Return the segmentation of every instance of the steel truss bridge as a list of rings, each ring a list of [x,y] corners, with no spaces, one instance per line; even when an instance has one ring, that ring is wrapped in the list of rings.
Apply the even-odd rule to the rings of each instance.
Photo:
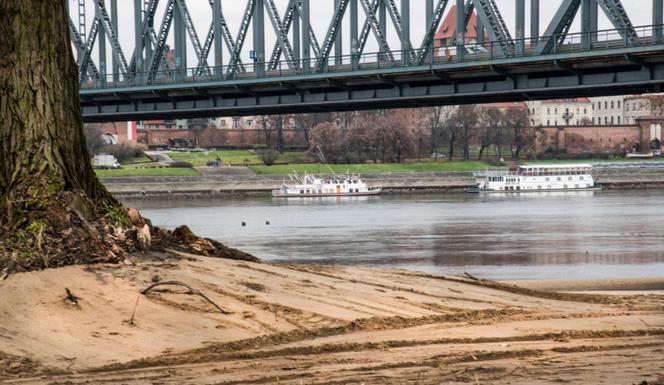
[[[78,21],[69,20],[71,39],[77,53],[81,90],[81,106],[85,122],[332,111],[441,105],[566,97],[591,96],[657,91],[664,82],[663,0],[644,1],[642,12],[651,12],[652,25],[634,27],[620,0],[564,0],[541,33],[539,0],[530,0],[530,32],[527,38],[525,19],[525,0],[516,0],[515,29],[508,29],[496,0],[416,0],[426,8],[426,34],[420,43],[411,41],[410,0],[310,0],[289,0],[286,9],[280,11],[272,0],[242,0],[245,10],[238,31],[231,31],[223,14],[222,0],[208,0],[213,21],[203,35],[196,30],[185,0],[161,0],[166,6],[161,21],[155,19],[159,0],[134,0],[135,24],[135,43],[130,57],[119,44],[117,0],[110,0],[110,14],[104,0],[94,0],[95,15],[88,31],[86,27],[86,0],[78,0]],[[446,12],[453,4],[458,10],[455,21],[458,27],[450,46],[434,47],[434,36]],[[310,20],[312,2],[335,7],[325,36],[316,36]],[[474,11],[477,15],[477,41],[468,45],[464,33]],[[387,40],[388,18],[399,36],[399,47],[391,47]],[[604,13],[614,28],[598,31],[598,14]],[[193,47],[197,61],[191,68],[187,66],[187,38]],[[172,29],[174,39],[174,60],[167,60],[167,40]],[[379,52],[364,52],[370,35],[378,42]],[[275,34],[277,43],[268,51],[265,46],[265,33]],[[580,12],[581,32],[570,33],[571,24]],[[248,43],[255,54],[255,60],[241,57]],[[107,46],[111,47],[111,71],[107,71]],[[245,42],[251,25],[253,43]],[[99,51],[97,64],[92,58],[95,48]],[[346,17],[351,27],[341,28]],[[224,46],[231,55],[223,57]]]

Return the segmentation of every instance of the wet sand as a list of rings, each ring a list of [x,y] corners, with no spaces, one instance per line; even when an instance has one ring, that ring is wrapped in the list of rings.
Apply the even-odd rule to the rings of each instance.
[[[593,384],[625,384],[664,381],[664,293],[660,281],[609,282],[549,283],[523,282],[523,287],[462,277],[429,275],[410,271],[328,266],[259,264],[197,257],[188,260],[139,262],[135,265],[74,266],[41,272],[15,274],[0,283],[0,382],[23,384],[363,384],[543,384],[550,383]],[[162,281],[181,281],[199,290],[224,309],[226,314],[184,288],[164,285],[144,296],[138,292],[158,279]],[[79,298],[77,306],[65,300],[65,287]],[[621,290],[622,295],[605,295],[612,287]],[[648,290],[647,294],[629,294],[631,289]],[[591,295],[576,290],[600,292]]]

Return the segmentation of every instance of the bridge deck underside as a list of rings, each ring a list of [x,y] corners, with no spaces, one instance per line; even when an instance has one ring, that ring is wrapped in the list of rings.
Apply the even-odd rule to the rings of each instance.
[[[421,66],[381,68],[377,63],[364,64],[359,68],[331,67],[324,73],[311,74],[267,73],[259,79],[248,73],[231,81],[204,81],[186,78],[178,84],[160,84],[132,87],[107,85],[103,88],[81,89],[81,105],[84,120],[88,122],[230,116],[413,107],[569,97],[610,95],[659,91],[664,81],[664,45],[647,45],[640,47],[606,49],[580,53],[564,52],[542,56],[502,59],[489,59],[460,63],[437,63]]]

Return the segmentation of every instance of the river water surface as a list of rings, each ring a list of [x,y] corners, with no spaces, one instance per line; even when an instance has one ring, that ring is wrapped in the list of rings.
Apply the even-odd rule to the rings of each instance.
[[[643,191],[621,191],[479,195],[463,194],[399,195],[371,197],[275,199],[271,198],[151,200],[126,201],[128,205],[139,208],[155,224],[172,228],[185,223],[197,234],[215,239],[269,261],[393,267],[445,274],[459,274],[465,271],[481,277],[495,279],[565,279],[664,276],[664,194],[657,190]]]

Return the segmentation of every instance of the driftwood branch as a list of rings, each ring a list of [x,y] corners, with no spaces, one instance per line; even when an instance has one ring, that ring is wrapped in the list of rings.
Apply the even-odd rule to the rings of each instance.
[[[215,307],[223,314],[230,314],[232,313],[222,308],[209,298],[200,291],[184,283],[177,281],[167,281],[155,283],[140,291],[141,294],[145,295],[152,289],[158,286],[167,285],[181,286],[186,288],[190,290],[190,292],[199,296],[206,300],[209,303]]]
[[[476,277],[472,275],[467,272],[464,272],[465,276],[466,276],[471,279],[476,281],[480,281],[481,280]]]

